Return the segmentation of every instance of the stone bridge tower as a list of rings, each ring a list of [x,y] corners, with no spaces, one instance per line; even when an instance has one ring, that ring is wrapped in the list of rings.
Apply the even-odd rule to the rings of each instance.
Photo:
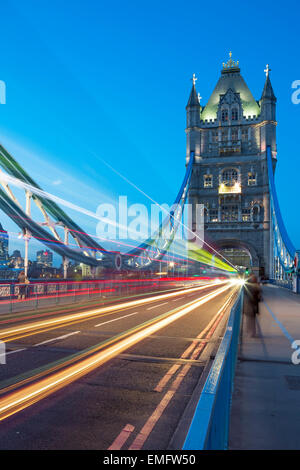
[[[247,259],[255,273],[269,277],[271,248],[270,237],[269,192],[266,153],[267,146],[271,147],[275,171],[276,159],[276,100],[269,77],[270,70],[268,64],[265,71],[266,79],[260,101],[256,101],[240,73],[239,62],[233,61],[231,52],[228,62],[223,64],[220,77],[206,105],[202,106],[200,102],[201,98],[196,91],[196,79],[194,74],[192,88],[186,109],[187,113],[187,163],[192,151],[196,154],[189,194],[189,203],[194,204],[204,204],[205,230],[205,239],[210,242],[228,258],[235,265],[247,265]],[[197,230],[194,223],[193,230]]]

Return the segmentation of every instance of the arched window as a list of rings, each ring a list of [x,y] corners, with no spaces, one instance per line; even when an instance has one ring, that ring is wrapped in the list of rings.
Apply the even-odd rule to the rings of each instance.
[[[233,121],[237,121],[238,119],[238,110],[237,108],[233,108],[231,114],[231,120]]]
[[[221,178],[221,182],[227,186],[234,186],[234,184],[238,182],[239,176],[238,171],[235,169],[227,169],[223,171]]]
[[[228,111],[227,109],[223,109],[221,113],[221,119],[223,122],[228,121]]]

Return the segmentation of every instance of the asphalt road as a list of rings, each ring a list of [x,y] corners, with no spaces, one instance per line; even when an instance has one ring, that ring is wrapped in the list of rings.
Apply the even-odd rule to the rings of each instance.
[[[26,336],[10,339],[7,343],[7,365],[0,365],[0,400],[11,392],[6,388],[29,376],[49,370],[49,364],[62,363],[75,353],[79,353],[102,342],[107,342],[116,336],[128,331],[135,332],[141,324],[150,325],[164,313],[168,319],[190,305],[191,311],[137,342],[114,357],[72,383],[52,393],[45,398],[0,422],[0,449],[167,449],[173,435],[203,371],[207,359],[204,354],[207,343],[198,338],[209,338],[224,304],[233,292],[232,287],[197,307],[190,304],[221,288],[218,286],[182,294],[176,293],[171,297],[163,298],[164,293],[147,297],[147,303],[127,306],[121,309],[115,304],[112,311],[95,313],[90,317],[63,324],[47,325],[48,331],[38,332],[37,328],[25,332]],[[15,323],[0,324],[0,339],[2,331],[36,324],[37,316],[33,318],[21,318]],[[44,315],[38,321],[49,321],[62,317],[62,313]],[[92,308],[71,311],[72,315]],[[221,312],[225,317],[228,309]],[[151,298],[158,297],[154,302]]]

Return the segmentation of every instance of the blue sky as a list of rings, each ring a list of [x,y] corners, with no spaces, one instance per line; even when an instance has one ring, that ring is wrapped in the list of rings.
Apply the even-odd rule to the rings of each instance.
[[[51,0],[10,1],[1,6],[0,78],[5,81],[7,88],[7,105],[0,105],[0,140],[30,174],[44,189],[93,211],[100,203],[115,200],[118,194],[128,195],[129,202],[147,203],[146,199],[103,164],[103,159],[139,186],[142,190],[161,203],[173,203],[185,171],[185,107],[190,91],[192,73],[198,75],[197,88],[206,103],[219,76],[222,62],[227,59],[229,50],[233,50],[233,59],[239,60],[243,76],[256,99],[260,98],[265,78],[264,69],[267,62],[272,66],[271,81],[277,98],[278,142],[277,190],[285,223],[295,246],[300,247],[300,219],[298,209],[298,189],[300,169],[299,132],[300,105],[291,104],[292,82],[300,78],[299,41],[299,2],[289,2],[284,9],[279,2],[238,1],[216,2],[162,1],[143,2],[139,1]],[[93,236],[96,232],[95,221],[70,213]],[[8,231],[19,232],[14,224],[1,214],[0,219]],[[31,253],[42,247],[36,242],[32,242]],[[11,241],[10,252],[18,243]]]

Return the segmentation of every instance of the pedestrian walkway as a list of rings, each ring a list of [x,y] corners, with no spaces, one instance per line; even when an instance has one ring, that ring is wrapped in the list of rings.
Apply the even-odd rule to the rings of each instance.
[[[263,300],[260,304],[260,313],[257,317],[257,338],[246,338],[243,327],[243,332],[236,371],[235,382],[231,414],[229,449],[300,449],[300,365],[292,364],[292,356],[293,352],[300,359],[300,296],[284,288],[268,285],[263,287]],[[299,355],[291,346],[294,340],[299,340]]]

